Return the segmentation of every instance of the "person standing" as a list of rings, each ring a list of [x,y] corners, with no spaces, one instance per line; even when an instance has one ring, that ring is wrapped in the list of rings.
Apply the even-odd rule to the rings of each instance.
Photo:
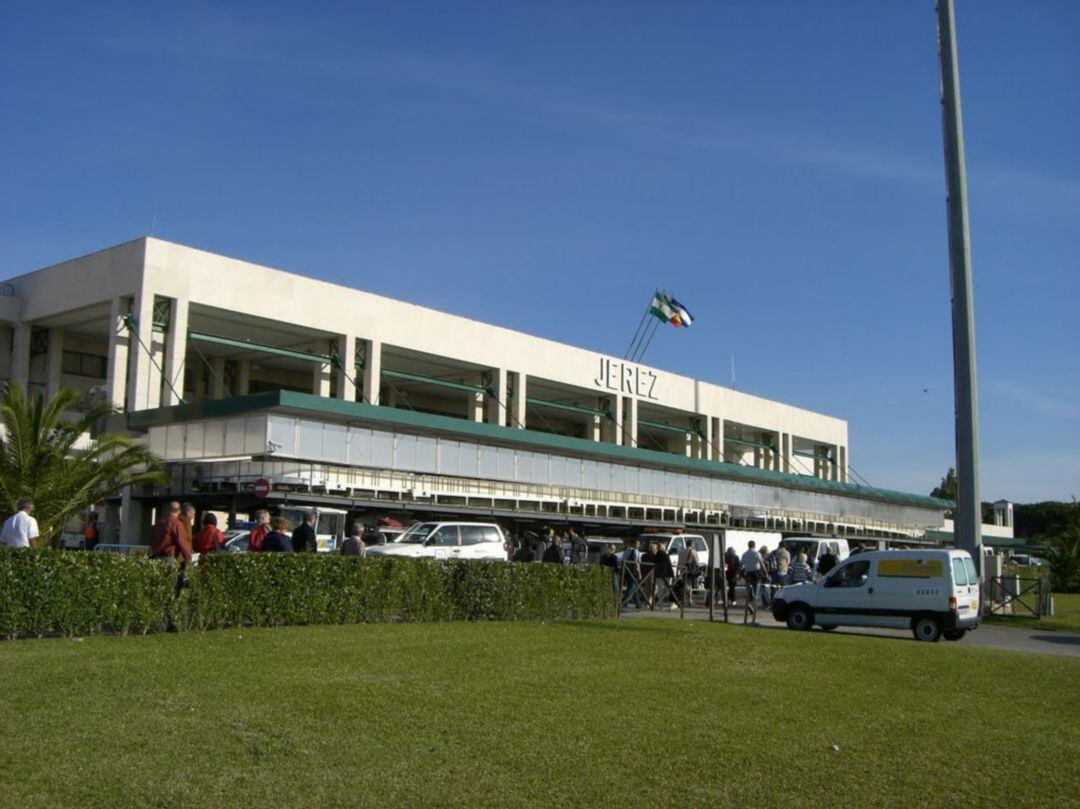
[[[735,606],[736,603],[735,598],[737,581],[740,568],[740,564],[738,556],[733,548],[728,547],[725,552],[725,564],[724,573],[727,584],[727,598],[730,606]]]
[[[279,516],[273,518],[270,523],[271,531],[265,535],[260,544],[260,552],[294,552],[290,536],[286,533],[288,526],[287,520],[283,517]]]
[[[744,578],[747,585],[747,604],[752,603],[758,594],[760,586],[765,578],[764,561],[761,555],[756,549],[756,542],[752,540],[748,542],[748,550],[743,554],[740,562]]]
[[[827,575],[839,562],[838,556],[830,544],[820,558],[818,564],[817,571],[822,578]]]
[[[249,536],[248,549],[249,552],[256,552],[260,550],[262,542],[270,530],[270,516],[268,511],[264,509],[260,509],[255,512],[255,519],[256,525],[253,527]]]
[[[87,521],[84,530],[84,546],[86,550],[91,551],[96,547],[100,540],[100,529],[98,523],[98,513],[92,510],[88,515]]]
[[[657,543],[654,572],[657,594],[654,603],[670,597],[675,573],[667,550],[663,543]],[[672,601],[670,608],[677,609],[677,605]]]
[[[194,505],[189,502],[184,502],[181,507],[181,511],[179,519],[184,531],[189,548],[193,546],[193,540],[196,532],[194,528],[195,524],[196,512]]]
[[[35,545],[39,535],[39,529],[36,519],[31,515],[33,510],[33,501],[29,498],[23,498],[18,501],[16,512],[4,522],[3,526],[0,530],[0,544],[12,548],[28,548]]]
[[[686,605],[692,607],[693,603],[692,593],[694,582],[700,571],[699,558],[691,540],[687,539],[678,553],[676,574],[678,579],[678,586],[680,598],[685,598]]]
[[[640,586],[642,574],[641,563],[641,554],[639,550],[639,542],[636,538],[628,543],[623,556],[623,567],[627,589],[623,604],[627,604],[632,600],[636,608],[640,609],[644,604],[644,598],[641,592]]]
[[[790,584],[796,584],[804,582],[811,578],[812,574],[812,570],[807,561],[807,554],[801,551],[794,562],[792,562],[789,568],[788,579]]]
[[[363,529],[363,525],[359,522],[355,522],[352,527],[352,532],[350,536],[343,541],[340,551],[342,555],[362,558],[366,557],[366,545],[362,537]]]
[[[204,512],[201,529],[194,539],[192,547],[194,552],[203,555],[224,550],[225,545],[221,531],[217,528],[217,518],[214,512]]]
[[[292,533],[292,544],[295,552],[317,552],[317,535],[314,527],[317,519],[317,515],[315,511],[304,512],[303,518],[297,527]]]
[[[192,552],[179,518],[181,510],[180,504],[174,500],[164,506],[161,516],[156,523],[153,530],[153,536],[150,552],[151,558],[174,560],[178,559],[184,562],[190,562],[192,558]]]
[[[542,562],[556,564],[564,564],[562,545],[562,538],[560,533],[555,533],[551,538],[551,544],[543,553]]]

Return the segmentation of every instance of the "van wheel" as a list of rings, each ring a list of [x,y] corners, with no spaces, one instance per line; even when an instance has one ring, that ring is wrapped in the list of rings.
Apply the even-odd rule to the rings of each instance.
[[[929,642],[936,642],[940,640],[941,632],[938,622],[933,617],[927,616],[917,618],[913,626],[913,633],[915,638],[920,641]]]
[[[961,629],[957,630],[948,630],[943,633],[944,638],[949,641],[959,641],[965,636],[966,630]]]
[[[819,627],[824,631],[831,631],[836,629],[837,625],[824,624]]]
[[[803,606],[793,606],[789,611],[786,621],[788,628],[793,630],[800,631],[809,630],[812,626],[812,616],[809,610]]]

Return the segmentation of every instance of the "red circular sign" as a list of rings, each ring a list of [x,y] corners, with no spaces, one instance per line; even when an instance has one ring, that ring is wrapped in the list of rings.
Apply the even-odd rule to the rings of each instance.
[[[255,496],[260,498],[264,498],[271,492],[271,482],[265,478],[260,478],[253,482],[252,490]]]

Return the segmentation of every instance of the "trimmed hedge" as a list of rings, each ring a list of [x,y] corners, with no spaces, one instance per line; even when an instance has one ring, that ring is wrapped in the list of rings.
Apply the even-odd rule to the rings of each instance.
[[[108,632],[124,634],[175,629],[211,629],[231,627],[392,621],[501,620],[549,620],[610,617],[615,609],[609,572],[596,567],[564,567],[555,565],[375,558],[365,559],[319,554],[214,554],[206,557],[202,566],[187,569],[187,585],[177,599],[173,594],[178,568],[157,560],[100,553],[0,549],[0,636],[87,635]]]

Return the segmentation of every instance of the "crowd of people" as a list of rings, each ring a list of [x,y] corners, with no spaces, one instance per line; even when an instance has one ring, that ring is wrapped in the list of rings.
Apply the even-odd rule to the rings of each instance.
[[[195,553],[202,555],[225,550],[225,541],[214,512],[204,512],[199,530],[195,530],[196,510],[193,504],[171,501],[163,505],[154,527],[150,553],[150,557],[190,562]],[[254,524],[248,536],[247,548],[249,552],[271,553],[276,552],[300,553],[317,551],[317,538],[315,530],[316,512],[307,512],[298,526],[290,532],[288,520],[281,516],[271,517],[269,511],[261,509],[254,513]],[[364,525],[356,521],[349,536],[340,546],[340,554],[348,556],[365,556]]]

